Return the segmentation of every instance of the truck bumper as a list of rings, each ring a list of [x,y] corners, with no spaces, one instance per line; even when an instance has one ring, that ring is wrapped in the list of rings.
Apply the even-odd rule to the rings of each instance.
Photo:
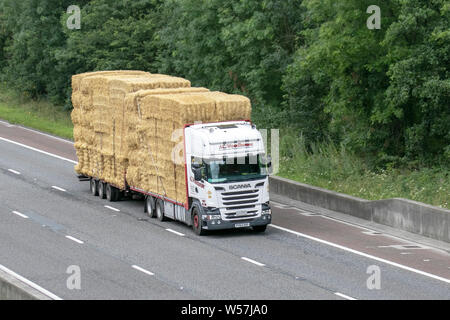
[[[247,220],[234,221],[224,220],[211,220],[203,221],[204,224],[203,227],[206,230],[217,230],[232,229],[236,229],[257,226],[261,226],[270,224],[272,219],[271,215],[264,215],[255,219]]]

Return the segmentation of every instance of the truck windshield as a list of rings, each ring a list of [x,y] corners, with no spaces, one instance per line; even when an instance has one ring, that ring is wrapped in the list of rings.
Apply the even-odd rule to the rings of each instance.
[[[230,159],[212,160],[204,161],[207,180],[210,183],[215,183],[234,182],[247,180],[262,179],[267,176],[267,172],[266,165],[262,163],[260,157],[248,157],[235,158],[234,161]]]

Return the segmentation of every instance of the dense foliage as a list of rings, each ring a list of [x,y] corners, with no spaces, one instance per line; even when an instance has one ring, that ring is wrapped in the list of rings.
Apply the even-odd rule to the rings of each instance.
[[[396,0],[375,2],[371,0],[164,0],[81,0],[76,3],[81,7],[81,30],[69,30],[65,24],[69,16],[66,11],[73,1],[63,0],[0,0],[0,79],[33,97],[47,97],[57,104],[70,108],[70,78],[72,74],[93,70],[134,69],[171,74],[188,78],[195,85],[250,96],[254,107],[254,121],[262,127],[291,128],[307,146],[322,141],[331,141],[370,161],[370,167],[413,166],[424,164],[450,164],[450,6],[447,0]],[[365,23],[370,15],[365,11],[372,3],[381,7],[381,29],[369,30]]]

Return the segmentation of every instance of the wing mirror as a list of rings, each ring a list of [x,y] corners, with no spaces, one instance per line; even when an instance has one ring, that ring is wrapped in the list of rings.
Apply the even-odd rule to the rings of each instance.
[[[196,162],[195,162],[191,164],[192,170],[193,174],[194,172],[194,177],[195,181],[201,181],[202,179],[202,165]]]
[[[202,175],[201,168],[193,168],[194,177],[195,181],[201,181],[202,179]]]
[[[267,174],[269,175],[273,173],[272,163],[272,159],[271,156],[267,156],[263,155],[262,157],[261,155],[261,160],[262,164],[266,166]]]

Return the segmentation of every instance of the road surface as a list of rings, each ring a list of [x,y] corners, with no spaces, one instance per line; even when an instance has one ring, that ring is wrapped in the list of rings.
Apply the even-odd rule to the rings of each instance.
[[[273,223],[263,235],[247,230],[220,231],[203,237],[196,236],[190,228],[178,222],[160,222],[145,215],[143,201],[129,200],[111,203],[89,194],[89,182],[79,182],[73,172],[76,159],[73,143],[0,121],[0,265],[18,274],[62,299],[340,299],[450,299],[450,254],[444,250],[405,240],[395,234],[379,233],[372,229],[319,214],[320,210],[307,210],[283,203],[272,202]],[[73,288],[73,270],[80,270],[80,282]]]

